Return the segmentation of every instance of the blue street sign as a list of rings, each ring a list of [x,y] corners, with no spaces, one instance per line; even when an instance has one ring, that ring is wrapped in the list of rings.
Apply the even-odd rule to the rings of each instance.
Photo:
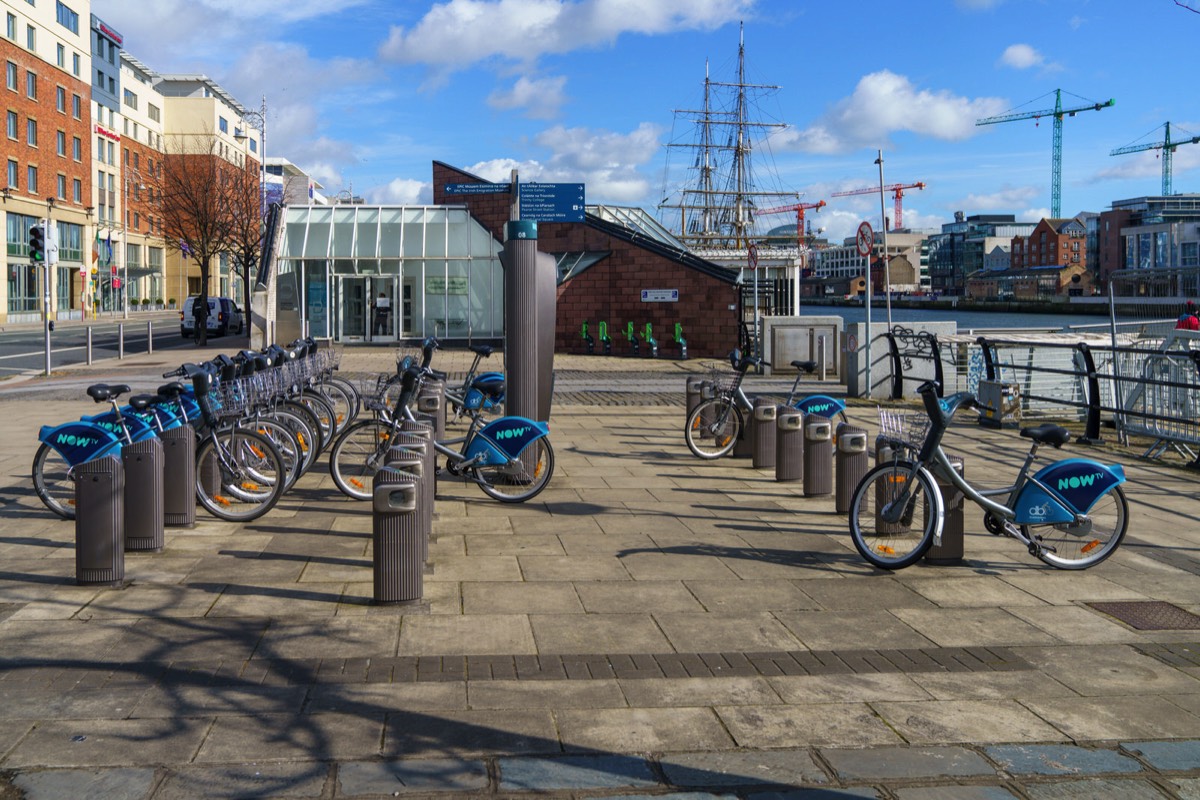
[[[510,189],[510,184],[486,183],[459,183],[457,184],[446,184],[444,187],[446,194],[486,194],[509,193]]]
[[[585,184],[520,183],[519,188],[520,192],[519,215],[521,219],[543,222],[583,222],[585,215]]]

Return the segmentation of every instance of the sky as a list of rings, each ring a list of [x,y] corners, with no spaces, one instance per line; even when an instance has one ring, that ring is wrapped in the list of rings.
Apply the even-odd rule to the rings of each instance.
[[[685,110],[700,108],[706,68],[714,81],[735,81],[740,24],[744,29],[747,82],[780,88],[752,92],[761,121],[772,123],[754,144],[754,178],[757,189],[790,193],[779,201],[829,204],[807,218],[833,242],[851,235],[863,219],[880,227],[879,195],[831,197],[832,192],[879,186],[878,151],[883,151],[884,184],[924,182],[903,196],[904,226],[935,232],[956,213],[1013,215],[1032,222],[1050,214],[1052,120],[1048,117],[978,127],[978,118],[1051,109],[1061,88],[1064,108],[1115,100],[1114,106],[1066,118],[1063,128],[1062,213],[1103,212],[1116,200],[1161,193],[1160,150],[1110,157],[1112,148],[1161,142],[1169,121],[1173,141],[1200,134],[1200,96],[1191,73],[1200,32],[1200,0],[953,0],[826,2],[803,0],[141,0],[93,0],[92,12],[124,35],[125,49],[157,72],[205,72],[251,110],[267,109],[266,155],[285,157],[318,178],[328,196],[345,190],[379,203],[432,203],[431,162],[442,161],[490,180],[507,181],[515,168],[522,182],[585,183],[587,202],[642,206],[653,213],[686,180],[684,151],[666,145],[693,141]],[[1200,144],[1186,144],[1174,152],[1174,192],[1200,192]],[[759,219],[764,227],[796,221],[793,213]]]

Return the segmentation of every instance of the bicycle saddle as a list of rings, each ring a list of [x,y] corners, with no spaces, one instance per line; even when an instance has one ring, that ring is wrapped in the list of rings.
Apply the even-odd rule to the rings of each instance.
[[[157,390],[157,394],[169,401],[177,398],[186,390],[181,382],[172,382],[160,386]]]
[[[109,400],[117,397],[130,391],[130,386],[122,384],[118,385],[100,384],[95,384],[87,388],[86,393],[97,403],[105,402]]]
[[[155,395],[146,394],[132,395],[128,400],[130,406],[135,412],[142,413],[146,412],[149,408],[157,399]]]
[[[1070,442],[1071,434],[1069,429],[1050,423],[1022,429],[1019,434],[1025,438],[1029,438],[1040,444],[1049,444],[1056,448]]]
[[[494,353],[494,348],[489,345],[471,345],[469,348],[472,352],[482,357],[489,357]]]
[[[812,360],[794,360],[790,362],[791,366],[810,374],[814,372],[817,366],[817,362]]]

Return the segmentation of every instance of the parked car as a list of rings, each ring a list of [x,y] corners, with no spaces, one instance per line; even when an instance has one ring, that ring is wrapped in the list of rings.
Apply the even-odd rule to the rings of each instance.
[[[231,298],[210,296],[207,300],[208,314],[206,325],[209,334],[224,335],[231,333],[240,334],[244,332],[245,322],[244,313]],[[181,336],[188,338],[194,337],[195,323],[194,306],[198,296],[189,296],[185,300],[180,313],[180,324]]]

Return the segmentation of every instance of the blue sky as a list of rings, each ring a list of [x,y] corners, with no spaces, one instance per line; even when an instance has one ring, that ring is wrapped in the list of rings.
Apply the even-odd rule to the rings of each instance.
[[[494,180],[506,180],[514,167],[524,181],[585,182],[588,201],[655,207],[664,194],[665,143],[689,138],[673,111],[700,105],[706,59],[714,81],[734,79],[739,22],[744,22],[748,81],[782,87],[760,101],[764,119],[788,124],[757,146],[759,188],[801,193],[804,202],[830,203],[810,219],[833,239],[849,236],[862,219],[879,221],[879,196],[831,198],[832,192],[877,184],[876,149],[884,149],[885,183],[927,183],[904,197],[904,222],[910,227],[936,230],[955,213],[1011,213],[1031,221],[1049,213],[1052,121],[1046,119],[977,127],[979,116],[1053,108],[1055,88],[1064,89],[1064,106],[1116,99],[1115,107],[1080,113],[1064,123],[1062,213],[1104,210],[1115,200],[1160,192],[1162,171],[1156,151],[1110,158],[1113,148],[1162,140],[1164,122],[1172,122],[1172,138],[1200,134],[1200,99],[1193,68],[1200,27],[1200,0],[942,0],[839,3],[801,0],[410,0],[93,0],[93,12],[123,33],[127,50],[159,72],[206,72],[252,109],[268,98],[267,155],[284,156],[315,174],[330,194],[345,189],[379,202],[430,202],[431,161],[441,160]],[[1200,143],[1182,146],[1174,154],[1174,191],[1200,192]]]

